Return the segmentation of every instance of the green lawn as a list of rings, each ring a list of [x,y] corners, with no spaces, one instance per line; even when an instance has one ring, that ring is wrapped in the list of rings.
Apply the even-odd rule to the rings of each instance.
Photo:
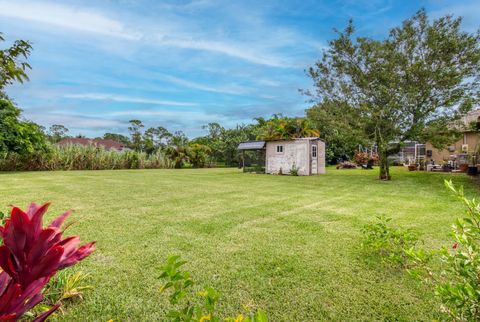
[[[394,218],[394,223],[420,231],[427,247],[450,244],[448,234],[452,221],[462,213],[462,205],[444,189],[443,178],[452,178],[473,194],[473,185],[466,175],[427,173],[410,173],[400,169],[393,169],[393,182],[376,181],[377,171],[338,170],[329,167],[327,176],[298,177],[244,174],[236,169],[134,170],[9,173],[0,173],[0,209],[5,210],[10,203],[24,207],[30,201],[53,202],[48,219],[71,207],[77,211],[71,218],[78,221],[68,232],[79,234],[84,241],[97,240],[98,250],[79,266],[90,273],[95,290],[86,294],[85,300],[67,307],[65,316],[56,316],[59,321],[159,321],[167,308],[165,297],[159,293],[158,267],[169,254],[176,253],[188,261],[186,267],[200,285],[210,285],[223,293],[219,311],[230,316],[242,310],[242,306],[264,308],[273,321],[364,320],[432,320],[438,307],[432,296],[399,270],[389,269],[364,260],[360,254],[361,227],[381,213]]]

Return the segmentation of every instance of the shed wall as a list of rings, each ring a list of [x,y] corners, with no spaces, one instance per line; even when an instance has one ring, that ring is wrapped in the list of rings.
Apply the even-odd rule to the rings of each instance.
[[[318,152],[318,159],[317,163],[318,169],[318,174],[325,174],[326,172],[326,167],[325,169],[326,164],[325,155],[325,142],[321,141],[322,140],[317,140]]]
[[[284,174],[288,174],[293,167],[298,168],[298,175],[310,175],[310,160],[309,155],[310,151],[309,141],[305,140],[298,140],[296,141],[281,141],[267,142],[266,149],[266,173],[275,174],[282,172]],[[283,146],[283,152],[277,152],[277,146]]]

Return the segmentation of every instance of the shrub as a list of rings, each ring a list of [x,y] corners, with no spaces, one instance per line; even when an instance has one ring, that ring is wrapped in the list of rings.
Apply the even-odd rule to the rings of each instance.
[[[10,217],[6,218],[4,225],[0,227],[0,233],[4,243],[0,247],[0,266],[2,270],[0,274],[0,321],[14,321],[20,319],[23,314],[41,302],[43,298],[42,290],[57,271],[75,264],[89,255],[95,248],[92,242],[79,247],[80,238],[76,235],[62,239],[63,232],[60,227],[71,212],[66,212],[58,217],[47,227],[43,228],[42,219],[48,208],[49,204],[39,205],[32,203],[25,212],[16,207],[12,208]],[[36,321],[42,321],[60,306],[59,302],[46,312],[37,317]]]
[[[406,251],[416,246],[418,239],[416,234],[410,230],[392,227],[389,224],[392,218],[387,218],[383,216],[379,216],[377,222],[372,223],[365,225],[362,231],[364,239],[362,246],[366,251],[380,257],[384,263],[406,267],[410,258]]]
[[[245,316],[241,314],[234,318],[229,317],[221,319],[216,312],[215,309],[217,303],[220,298],[220,294],[215,289],[208,287],[196,294],[196,298],[192,288],[194,284],[189,273],[180,269],[186,262],[180,260],[180,256],[174,255],[169,257],[161,268],[161,273],[160,277],[166,281],[159,291],[164,292],[170,291],[169,297],[169,303],[175,307],[166,314],[169,321],[182,322],[201,322],[208,321],[217,322],[221,321],[230,322],[267,322],[268,320],[265,313],[260,310],[254,313],[250,312]]]
[[[299,174],[299,168],[294,164],[290,170],[290,175],[294,176],[298,176]]]
[[[371,154],[366,152],[355,151],[354,158],[355,163],[358,165],[364,165],[368,163],[368,161],[372,160],[374,162],[372,163],[377,163],[378,159],[378,154],[374,153]]]
[[[434,287],[436,296],[441,300],[441,311],[454,321],[478,321],[480,317],[480,203],[476,200],[465,197],[463,188],[456,189],[451,181],[445,181],[446,187],[454,193],[462,202],[466,209],[466,217],[457,219],[453,225],[451,234],[454,240],[451,247],[445,247],[438,251],[430,251],[410,249],[408,253],[418,266],[418,267],[409,271],[413,276],[425,278],[423,280]],[[435,259],[439,259],[440,267],[436,267],[433,263]]]

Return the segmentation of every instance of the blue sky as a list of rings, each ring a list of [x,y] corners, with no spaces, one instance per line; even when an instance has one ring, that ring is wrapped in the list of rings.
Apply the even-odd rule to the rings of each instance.
[[[45,126],[62,124],[70,128],[72,134],[95,136],[108,132],[126,133],[129,119],[142,119],[147,126],[164,126],[172,130],[183,130],[191,137],[203,134],[202,125],[211,122],[219,122],[227,127],[250,122],[255,117],[281,113],[292,116],[303,115],[309,103],[297,90],[310,88],[311,82],[303,71],[317,60],[330,39],[335,36],[333,28],[343,29],[349,18],[353,18],[359,34],[378,38],[385,37],[389,28],[397,25],[423,6],[433,18],[448,13],[464,16],[464,29],[472,32],[479,28],[480,0],[446,1],[442,0],[420,1],[351,0],[347,1],[226,0],[170,1],[142,0],[62,1],[0,0],[0,29],[9,41],[20,38],[32,41],[34,48],[30,60],[33,70],[29,73],[31,81],[25,84],[11,86],[6,91],[24,110],[25,117]]]

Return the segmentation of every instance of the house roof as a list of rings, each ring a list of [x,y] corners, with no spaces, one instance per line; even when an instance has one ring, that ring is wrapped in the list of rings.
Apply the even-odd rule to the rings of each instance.
[[[101,146],[107,150],[122,150],[126,148],[125,144],[109,139],[106,140],[102,139],[77,138],[76,138],[65,138],[58,142],[57,145],[61,146],[72,145],[84,145],[82,146],[92,145]]]
[[[265,141],[250,141],[246,142],[242,142],[238,145],[237,150],[257,150],[264,149],[265,147]]]

